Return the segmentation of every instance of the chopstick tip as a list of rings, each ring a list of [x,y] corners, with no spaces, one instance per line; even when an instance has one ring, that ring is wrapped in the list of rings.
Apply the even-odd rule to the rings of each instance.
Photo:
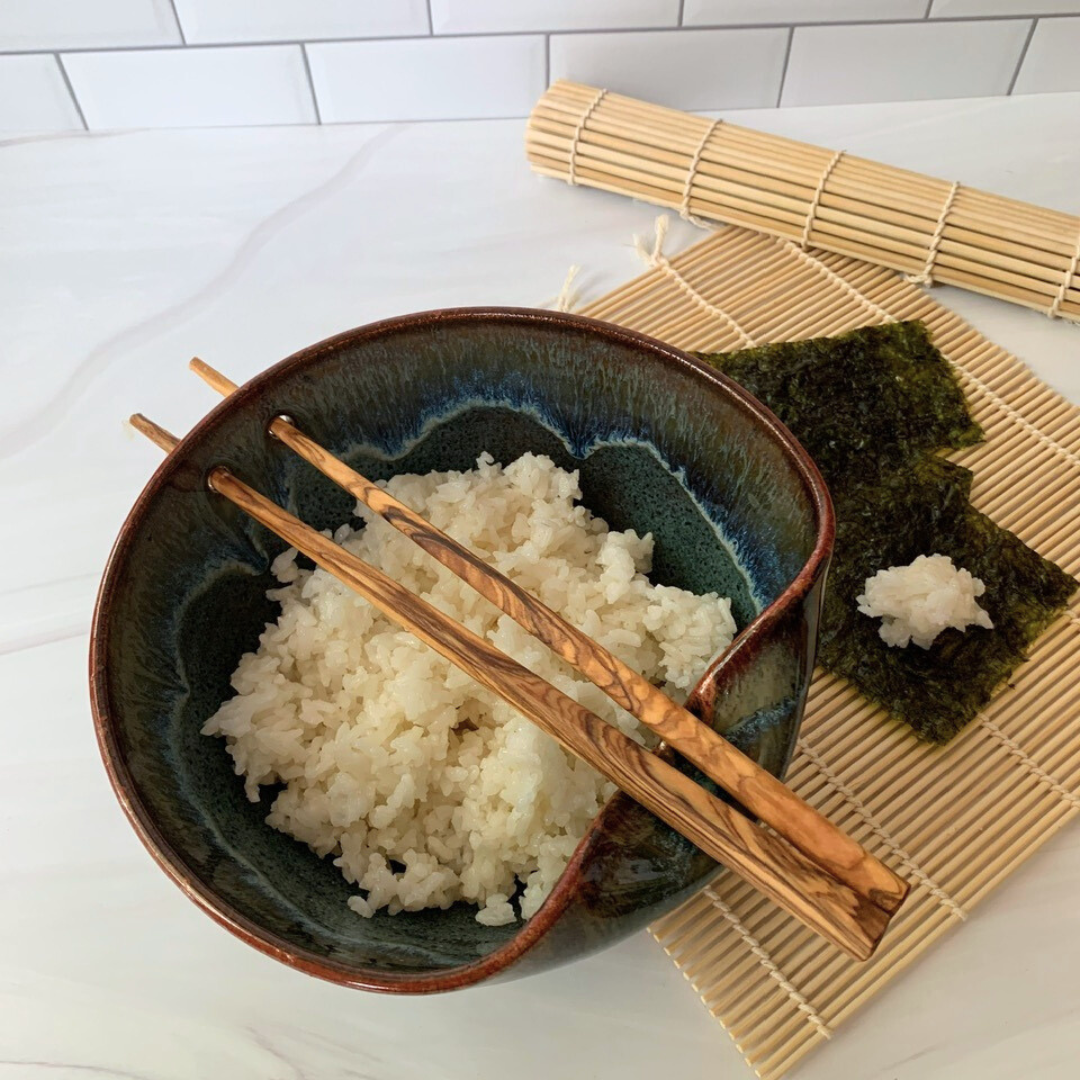
[[[239,388],[231,380],[198,357],[193,357],[189,362],[189,369],[213,389],[222,395],[227,396]]]
[[[172,451],[178,443],[177,437],[159,425],[152,421],[143,414],[136,412],[129,419],[129,425],[167,453]]]

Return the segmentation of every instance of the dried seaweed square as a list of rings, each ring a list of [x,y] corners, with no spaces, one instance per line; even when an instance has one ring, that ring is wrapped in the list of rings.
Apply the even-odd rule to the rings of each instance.
[[[937,451],[976,444],[983,435],[969,412],[956,377],[920,322],[859,329],[837,337],[779,344],[701,357],[749,390],[773,410],[810,452],[828,483],[836,506],[837,540],[826,592],[819,651],[821,666],[851,680],[861,693],[913,728],[921,738],[942,744],[969,722],[1023,660],[1029,647],[1077,588],[1075,580],[970,505],[971,472],[938,456]],[[880,569],[910,563],[917,555],[943,553],[984,581],[988,590],[981,601],[992,617],[995,629],[946,630],[929,649],[889,647],[878,635],[879,621],[858,613],[856,599],[868,577]]]
[[[835,337],[769,345],[705,358],[769,406],[807,449],[830,484],[841,484],[853,473],[862,474],[869,467],[896,467],[927,452],[943,448],[958,449],[981,442],[982,432],[969,413],[962,390],[947,360],[934,346],[926,328],[918,321],[866,327]]]

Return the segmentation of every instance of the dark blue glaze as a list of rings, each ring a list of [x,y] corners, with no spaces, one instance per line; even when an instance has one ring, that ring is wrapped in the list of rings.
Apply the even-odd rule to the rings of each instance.
[[[122,801],[154,855],[200,904],[255,945],[316,974],[377,989],[446,989],[496,974],[518,974],[587,953],[654,920],[711,877],[717,865],[626,797],[614,798],[583,843],[554,895],[528,925],[487,928],[475,923],[473,907],[361,919],[345,906],[350,888],[332,865],[263,823],[273,793],[251,805],[220,741],[199,735],[203,722],[230,693],[229,675],[276,611],[266,597],[270,562],[284,545],[204,486],[205,473],[220,463],[319,529],[350,519],[354,500],[265,434],[270,418],[285,411],[309,434],[372,479],[404,472],[470,468],[483,450],[507,464],[526,450],[546,453],[563,467],[580,469],[585,503],[613,526],[656,535],[653,580],[731,596],[741,630],[783,595],[784,611],[772,609],[732,662],[709,673],[693,705],[773,773],[782,773],[793,745],[811,666],[823,560],[796,591],[791,584],[820,548],[830,520],[814,473],[774,420],[726,381],[675,352],[590,321],[541,313],[474,311],[416,316],[354,331],[300,353],[250,383],[199,425],[151,481],[124,528],[103,584],[95,625],[92,685],[102,751]]]

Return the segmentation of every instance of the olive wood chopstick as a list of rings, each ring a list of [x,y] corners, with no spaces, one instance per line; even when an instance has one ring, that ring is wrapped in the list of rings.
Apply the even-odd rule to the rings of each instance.
[[[357,473],[299,430],[287,417],[278,416],[268,426],[271,434],[398,529],[603,690],[614,702],[631,713],[811,860],[889,914],[896,912],[909,891],[908,883],[731,743],[573,625],[370,480]],[[225,397],[238,389],[235,383],[196,357],[188,365],[205,382]]]
[[[581,758],[707,854],[733,870],[799,920],[858,960],[869,959],[889,924],[889,915],[698,785],[676,769],[451,618],[252,489],[220,465],[208,472],[207,485],[365,598],[370,603],[528,717],[566,749]],[[169,453],[179,440],[140,414],[133,415],[130,424]]]

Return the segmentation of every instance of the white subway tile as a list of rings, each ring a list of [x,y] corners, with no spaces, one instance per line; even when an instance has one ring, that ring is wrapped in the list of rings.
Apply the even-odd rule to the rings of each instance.
[[[81,130],[82,125],[64,81],[56,58],[52,55],[31,54],[0,56],[0,133]]]
[[[851,20],[882,20],[908,18],[922,19],[926,10],[926,0],[836,0],[685,0],[683,26],[699,25],[782,24],[824,22]]]
[[[796,28],[784,86],[782,104],[786,106],[1000,95],[1007,92],[1031,24],[1028,20],[1008,20],[837,26]]]
[[[1039,20],[1014,88],[1014,94],[1074,91],[1080,90],[1080,18]]]
[[[545,50],[542,36],[494,36],[316,44],[308,47],[311,71],[322,118],[328,122],[473,118],[526,115],[545,87]]]
[[[175,0],[182,27],[187,41],[197,43],[235,43],[335,38],[426,35],[428,31],[426,0]]]
[[[89,128],[176,127],[287,124],[315,122],[315,114],[299,45],[264,46],[70,53],[62,57]]]
[[[976,16],[1038,15],[1043,14],[1080,14],[1080,0],[934,0],[930,14],[930,18],[942,18]]]
[[[556,30],[673,27],[678,25],[679,0],[430,0],[434,33],[467,33],[549,31]]]
[[[789,31],[782,28],[732,30],[684,30],[668,32],[556,35],[551,38],[551,77],[573,79],[676,108],[705,109],[773,106],[778,95]]]
[[[11,51],[53,50],[86,47],[173,44],[182,39],[168,0],[25,0],[4,0],[0,5],[0,49]]]

